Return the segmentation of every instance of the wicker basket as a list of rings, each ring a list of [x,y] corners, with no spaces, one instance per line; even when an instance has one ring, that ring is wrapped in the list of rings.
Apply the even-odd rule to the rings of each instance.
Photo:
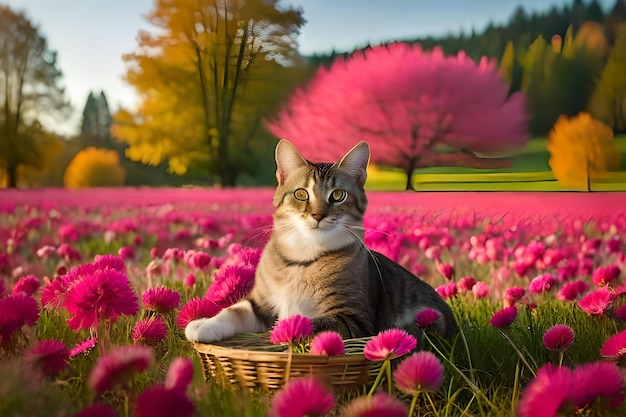
[[[314,355],[306,353],[290,353],[285,345],[272,345],[267,334],[247,334],[236,336],[225,341],[208,344],[195,343],[194,346],[201,360],[206,380],[212,379],[251,389],[260,389],[271,391],[281,388],[290,378],[313,375],[340,391],[358,389],[372,383],[380,368],[380,363],[367,360],[363,354],[363,347],[370,338],[354,339],[345,340],[345,354],[336,356]]]

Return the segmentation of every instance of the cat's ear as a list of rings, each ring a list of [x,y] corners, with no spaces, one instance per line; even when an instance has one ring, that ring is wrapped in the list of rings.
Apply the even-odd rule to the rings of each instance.
[[[277,167],[276,176],[279,185],[283,185],[290,173],[297,169],[308,165],[307,161],[300,153],[292,143],[286,140],[280,140],[276,147],[275,154]]]
[[[350,150],[341,160],[338,164],[339,167],[355,178],[360,186],[364,186],[367,176],[367,169],[370,157],[370,149],[367,142],[361,141]]]

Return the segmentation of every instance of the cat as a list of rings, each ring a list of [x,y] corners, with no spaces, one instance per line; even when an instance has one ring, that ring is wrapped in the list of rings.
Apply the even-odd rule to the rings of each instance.
[[[191,321],[184,331],[189,341],[205,343],[223,340],[236,334],[268,331],[278,319],[300,314],[311,319],[315,333],[328,330],[336,331],[345,338],[356,338],[372,336],[385,329],[402,328],[417,335],[420,331],[414,321],[416,313],[428,307],[438,311],[440,318],[432,325],[439,335],[451,339],[458,330],[453,314],[449,306],[432,287],[399,265],[383,255],[367,248],[364,244],[363,217],[368,203],[364,189],[370,155],[369,145],[365,142],[358,143],[337,163],[311,163],[304,158],[291,142],[280,140],[275,151],[277,168],[276,175],[278,183],[273,200],[275,208],[271,235],[261,255],[256,274],[254,287],[246,299],[222,311],[213,317]]]

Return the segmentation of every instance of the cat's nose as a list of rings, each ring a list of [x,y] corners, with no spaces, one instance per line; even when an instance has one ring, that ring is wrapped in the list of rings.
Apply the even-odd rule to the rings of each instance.
[[[311,216],[312,217],[317,221],[320,222],[326,215],[323,213],[312,213]]]

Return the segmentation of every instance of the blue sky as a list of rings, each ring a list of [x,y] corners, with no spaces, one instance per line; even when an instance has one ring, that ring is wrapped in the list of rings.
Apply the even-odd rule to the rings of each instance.
[[[132,52],[136,46],[138,30],[151,28],[142,17],[152,9],[155,0],[0,0],[14,9],[25,11],[30,20],[39,25],[41,32],[48,40],[50,48],[57,51],[60,67],[64,74],[63,83],[66,87],[67,95],[75,110],[73,118],[60,127],[64,134],[76,131],[89,90],[105,90],[113,112],[121,105],[132,107],[137,101],[135,93],[122,79],[126,69],[121,54]],[[376,44],[387,40],[406,39],[427,35],[441,35],[449,32],[458,33],[461,29],[469,33],[473,27],[481,31],[489,21],[506,22],[520,1],[516,0],[281,0],[283,4],[301,8],[307,21],[298,39],[301,53],[353,50],[370,42]],[[562,5],[572,1],[528,0],[522,2],[527,11],[544,10],[553,4]],[[603,5],[613,5],[613,0],[604,0]]]

